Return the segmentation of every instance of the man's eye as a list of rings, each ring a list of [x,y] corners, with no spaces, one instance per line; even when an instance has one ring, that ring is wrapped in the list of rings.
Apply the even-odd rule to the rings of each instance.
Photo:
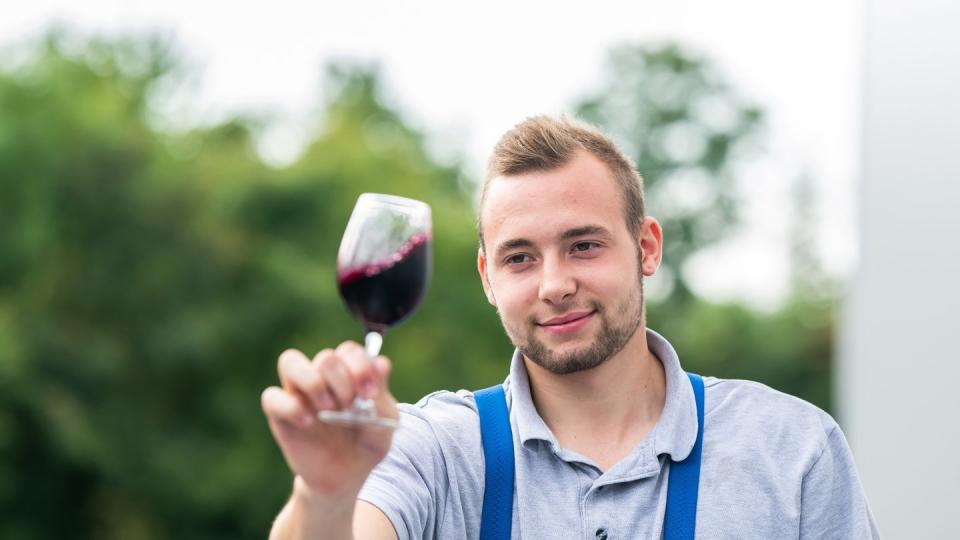
[[[580,242],[574,245],[574,251],[585,252],[591,250],[599,246],[594,242]]]
[[[528,261],[530,259],[527,255],[523,254],[517,254],[508,257],[504,260],[505,264],[521,264]]]

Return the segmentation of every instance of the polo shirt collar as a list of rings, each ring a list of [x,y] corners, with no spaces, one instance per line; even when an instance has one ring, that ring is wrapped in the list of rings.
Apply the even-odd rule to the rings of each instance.
[[[666,385],[666,400],[661,416],[653,430],[639,445],[643,446],[651,444],[655,456],[666,454],[674,461],[681,461],[688,456],[695,442],[698,429],[695,398],[692,387],[686,374],[682,369],[676,352],[669,342],[653,330],[647,329],[646,334],[649,348],[664,366]],[[538,413],[532,399],[528,374],[520,351],[515,350],[507,383],[511,414],[515,420],[519,439],[523,445],[535,440],[545,441],[553,447],[554,452],[560,453],[559,443]]]

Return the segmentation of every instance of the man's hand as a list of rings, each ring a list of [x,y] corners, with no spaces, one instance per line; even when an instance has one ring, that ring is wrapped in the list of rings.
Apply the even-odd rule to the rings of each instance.
[[[278,369],[282,387],[269,387],[262,393],[262,406],[273,434],[290,468],[298,477],[297,488],[324,499],[337,500],[351,505],[370,472],[389,450],[393,434],[392,430],[341,426],[318,421],[317,411],[348,408],[356,396],[374,399],[378,416],[398,419],[397,403],[386,387],[390,366],[389,360],[381,355],[371,364],[360,345],[354,342],[344,342],[334,351],[328,349],[320,352],[311,360],[298,350],[286,350],[279,356]]]

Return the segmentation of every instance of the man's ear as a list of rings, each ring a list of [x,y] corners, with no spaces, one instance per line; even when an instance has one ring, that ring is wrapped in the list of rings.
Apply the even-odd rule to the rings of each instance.
[[[663,244],[663,233],[660,225],[654,217],[646,217],[640,226],[638,237],[638,243],[642,254],[641,263],[641,270],[643,275],[647,277],[653,276],[656,272],[662,260]]]
[[[487,263],[483,248],[478,248],[477,267],[481,280],[484,291],[489,303],[494,306],[496,306],[496,301],[487,276]]]

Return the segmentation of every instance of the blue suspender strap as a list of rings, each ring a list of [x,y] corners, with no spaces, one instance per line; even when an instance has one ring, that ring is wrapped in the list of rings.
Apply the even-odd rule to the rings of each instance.
[[[514,484],[514,456],[513,439],[505,397],[502,385],[498,385],[474,393],[480,419],[485,465],[485,483],[480,532],[480,540],[509,540],[511,536]],[[702,378],[695,374],[687,374],[693,387],[697,409],[698,429],[696,441],[690,455],[682,462],[672,462],[670,466],[666,511],[663,534],[664,540],[687,540],[694,539],[704,423],[704,387]]]
[[[702,378],[697,374],[688,373],[694,392],[697,410],[698,430],[695,444],[689,456],[681,462],[671,462],[669,475],[667,501],[663,535],[663,540],[687,540],[694,539],[701,459],[702,443],[704,428],[704,387]]]
[[[507,540],[511,538],[514,484],[514,453],[513,440],[504,391],[501,384],[474,393],[479,415],[485,464],[485,484],[481,517],[480,540]]]

